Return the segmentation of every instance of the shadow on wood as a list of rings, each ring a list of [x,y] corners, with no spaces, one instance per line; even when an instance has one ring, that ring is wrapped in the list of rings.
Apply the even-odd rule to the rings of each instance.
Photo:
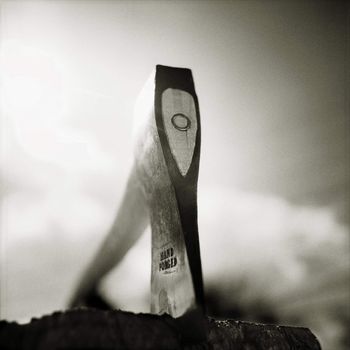
[[[220,321],[208,318],[208,342],[199,344],[183,344],[174,319],[167,315],[161,316],[146,314],[135,314],[118,310],[108,311],[83,308],[57,313],[37,319],[33,319],[29,324],[20,325],[14,322],[0,321],[0,349],[39,349],[107,349],[194,349],[275,350],[321,350],[320,346],[316,338],[309,329],[303,328],[257,324],[230,320]]]

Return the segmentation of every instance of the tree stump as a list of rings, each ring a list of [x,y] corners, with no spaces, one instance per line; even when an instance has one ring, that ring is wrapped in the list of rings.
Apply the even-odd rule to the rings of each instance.
[[[14,322],[0,321],[0,348],[4,350],[14,349],[19,350],[65,349],[69,350],[78,349],[100,349],[104,350],[121,349],[192,349],[253,350],[320,350],[321,348],[316,338],[309,329],[305,328],[257,324],[231,320],[220,321],[208,317],[208,342],[197,344],[187,344],[183,342],[174,319],[167,315],[136,314],[119,310],[107,311],[83,308],[61,312],[57,312],[39,319],[32,319],[30,323],[21,325]]]

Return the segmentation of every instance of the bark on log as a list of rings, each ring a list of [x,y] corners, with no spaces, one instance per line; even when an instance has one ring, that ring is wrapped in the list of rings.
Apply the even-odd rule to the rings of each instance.
[[[82,308],[65,312],[58,312],[38,319],[34,319],[28,324],[20,325],[14,322],[0,321],[0,349],[24,349],[28,350],[35,349],[104,349],[189,349],[193,350],[197,349],[272,350],[321,350],[320,346],[316,338],[309,329],[292,327],[257,324],[230,320],[220,321],[208,318],[208,342],[199,344],[183,344],[174,319],[169,316],[160,316],[148,314],[135,314],[118,310],[108,311]]]

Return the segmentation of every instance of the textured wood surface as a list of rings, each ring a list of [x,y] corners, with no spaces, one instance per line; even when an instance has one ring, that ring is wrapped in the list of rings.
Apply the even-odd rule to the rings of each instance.
[[[301,328],[278,326],[256,324],[231,320],[223,321],[208,319],[208,341],[200,344],[187,344],[183,342],[174,319],[169,316],[159,316],[147,314],[136,314],[119,311],[103,311],[91,309],[78,309],[66,312],[58,313],[38,319],[34,319],[28,324],[22,325],[0,321],[0,349],[6,350],[14,349],[18,350],[25,349],[30,350],[53,349],[173,349],[192,349],[253,350],[321,350],[320,346],[314,335],[307,328]]]

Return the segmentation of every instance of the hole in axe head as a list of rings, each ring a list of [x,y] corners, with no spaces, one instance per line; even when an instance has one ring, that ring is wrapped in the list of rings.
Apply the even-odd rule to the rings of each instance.
[[[176,115],[175,113],[171,119],[171,121],[172,123],[175,128],[180,131],[184,131],[188,130],[191,126],[191,122],[189,118],[183,114],[181,113],[177,113]]]

